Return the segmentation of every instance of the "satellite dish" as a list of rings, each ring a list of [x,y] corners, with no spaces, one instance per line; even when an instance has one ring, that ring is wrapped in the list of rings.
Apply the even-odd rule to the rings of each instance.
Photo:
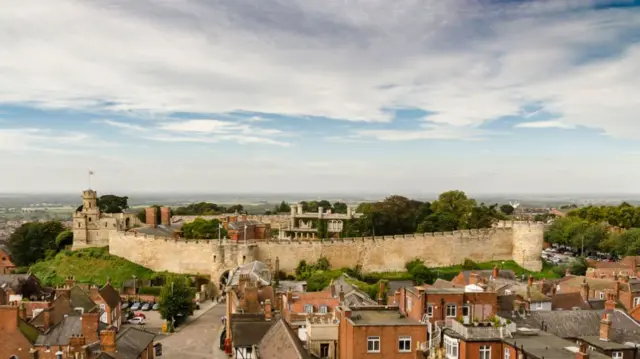
[[[518,208],[520,205],[520,203],[516,201],[512,202],[510,200],[509,204],[514,208],[514,210]]]

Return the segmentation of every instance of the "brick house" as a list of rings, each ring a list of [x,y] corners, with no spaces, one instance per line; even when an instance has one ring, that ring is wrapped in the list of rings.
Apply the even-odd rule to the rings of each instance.
[[[106,325],[115,327],[117,331],[120,329],[122,322],[121,300],[119,292],[112,286],[108,277],[107,282],[103,287],[99,288],[96,286],[89,287],[89,296],[100,308],[102,313],[101,318],[101,322],[105,323]]]
[[[418,358],[427,340],[427,324],[416,320],[401,313],[394,307],[381,306],[352,309],[342,305],[337,307],[335,311],[339,324],[339,339],[338,357],[342,359],[355,359],[382,358],[387,359]]]
[[[415,287],[413,288],[401,288],[396,294],[396,300],[399,304],[399,311],[414,320],[433,323],[453,318],[468,323],[493,317],[497,312],[497,295],[493,292],[465,292],[465,288],[447,288]]]
[[[12,262],[10,253],[9,252],[7,247],[3,245],[0,245],[0,275],[4,274],[8,274],[12,273],[15,268],[15,264]]]
[[[246,239],[247,241],[258,240],[263,240],[271,238],[271,234],[270,225],[256,220],[247,220],[245,214],[240,216],[228,216],[222,219],[222,224],[228,234],[229,239],[236,241],[242,241]]]
[[[66,358],[73,357],[71,353],[75,353],[80,349],[76,347],[80,344],[78,338],[82,338],[82,345],[98,341],[101,324],[99,319],[100,315],[97,313],[85,313],[81,315],[67,315],[59,322],[40,334],[34,344],[33,349],[37,351],[39,359],[56,359],[56,353],[63,353],[62,358]]]
[[[10,305],[0,305],[0,358],[9,358],[13,356],[28,357],[29,354],[39,334],[37,329],[30,325],[19,316],[19,308],[14,302]]]
[[[306,330],[307,318],[312,317],[332,317],[334,308],[338,306],[340,302],[340,298],[334,298],[331,293],[326,291],[320,292],[293,292],[289,290],[285,294],[281,294],[282,306],[282,315],[284,319],[298,334],[300,340],[307,341]]]
[[[618,303],[628,311],[640,304],[640,280],[636,279],[631,279],[627,276],[621,276],[616,279],[611,279],[591,278],[583,276],[569,276],[564,278],[558,284],[558,293],[580,293],[585,301],[600,300],[606,300],[606,292],[612,292]]]

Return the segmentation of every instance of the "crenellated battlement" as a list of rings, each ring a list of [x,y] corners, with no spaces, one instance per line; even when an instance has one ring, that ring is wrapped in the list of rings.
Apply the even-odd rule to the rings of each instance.
[[[148,235],[132,231],[112,231],[109,243],[111,253],[157,271],[165,270],[180,273],[210,273],[213,279],[225,271],[254,260],[271,262],[278,256],[281,270],[293,272],[301,259],[313,263],[321,257],[326,257],[334,268],[362,266],[363,272],[402,271],[406,262],[419,257],[430,267],[456,265],[468,258],[478,262],[506,260],[513,260],[531,270],[539,270],[541,266],[540,256],[542,249],[544,223],[507,221],[498,223],[493,228],[462,230],[448,232],[403,234],[383,236],[372,236],[326,239],[293,239],[269,240],[246,243],[239,241],[199,240]]]

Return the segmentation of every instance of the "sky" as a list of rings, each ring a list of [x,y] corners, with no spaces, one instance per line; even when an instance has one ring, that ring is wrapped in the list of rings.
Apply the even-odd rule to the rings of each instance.
[[[300,192],[435,193],[458,188],[470,193],[638,193],[640,149],[640,1],[527,0],[219,0],[104,0],[100,1],[36,0],[26,2],[0,1],[0,192],[78,192],[89,186],[103,193],[153,192],[264,193]]]

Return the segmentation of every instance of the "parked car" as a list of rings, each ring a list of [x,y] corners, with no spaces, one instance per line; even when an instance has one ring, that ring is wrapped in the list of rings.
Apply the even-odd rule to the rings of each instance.
[[[159,308],[159,303],[155,303],[154,305],[153,303],[152,310],[157,311]]]
[[[131,306],[131,310],[135,311],[140,309],[141,305],[141,303],[137,302],[136,302]]]
[[[126,301],[122,303],[121,309],[127,309],[131,304],[132,303]]]
[[[145,319],[146,319],[146,315],[144,313],[140,312],[135,312],[134,315],[134,317],[139,317]]]
[[[141,325],[145,323],[145,319],[141,317],[134,317],[128,321],[130,324]]]
[[[149,303],[144,303],[141,308],[141,310],[145,311],[149,311],[151,308],[153,306]]]

